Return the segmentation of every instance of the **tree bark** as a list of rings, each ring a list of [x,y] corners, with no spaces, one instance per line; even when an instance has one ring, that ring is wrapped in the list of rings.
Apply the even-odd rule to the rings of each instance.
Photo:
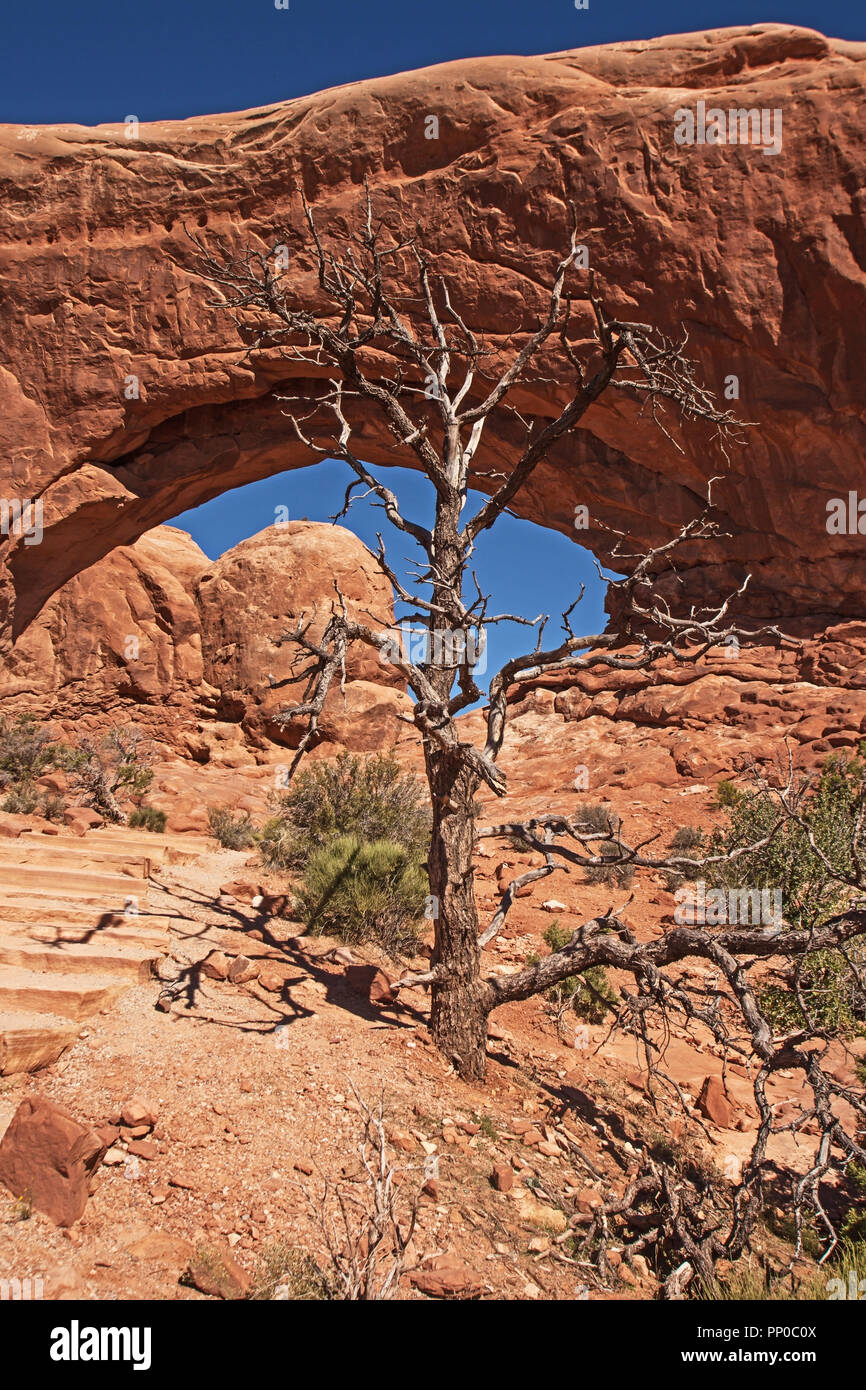
[[[480,975],[481,953],[478,943],[479,930],[473,883],[474,797],[478,780],[463,767],[461,757],[429,745],[426,754],[427,771],[433,802],[433,823],[428,868],[430,887],[435,900],[435,942],[432,964],[444,967],[446,976],[431,986],[431,1032],[438,1049],[450,1059],[463,1080],[483,1080],[486,1062],[486,1011],[482,1002],[485,992]]]

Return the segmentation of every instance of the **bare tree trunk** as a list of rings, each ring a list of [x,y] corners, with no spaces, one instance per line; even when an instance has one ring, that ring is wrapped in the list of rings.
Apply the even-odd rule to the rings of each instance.
[[[464,1080],[481,1080],[485,1075],[487,1015],[482,1005],[481,956],[473,879],[474,820],[473,802],[478,780],[464,768],[461,757],[429,745],[426,754],[427,773],[433,800],[433,822],[429,860],[429,881],[436,911],[433,965],[442,964],[448,975],[431,986],[431,1031],[438,1049],[451,1060]]]

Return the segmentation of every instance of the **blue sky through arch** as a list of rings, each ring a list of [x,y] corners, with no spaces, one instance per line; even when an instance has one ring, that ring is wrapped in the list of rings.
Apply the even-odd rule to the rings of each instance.
[[[478,540],[473,561],[483,592],[492,594],[490,612],[509,612],[533,619],[540,612],[551,614],[544,640],[553,646],[561,636],[561,615],[585,584],[586,594],[572,620],[577,632],[599,632],[605,627],[604,589],[591,554],[565,535],[508,514]],[[188,531],[212,560],[242,540],[272,525],[286,507],[290,519],[326,522],[342,508],[346,486],[353,476],[345,463],[327,460],[234,489],[172,519],[170,523]],[[412,591],[411,573],[422,557],[411,538],[397,530],[372,500],[358,500],[340,523],[358,535],[369,548],[377,550],[376,532],[382,533],[389,564]],[[433,488],[426,478],[411,469],[391,468],[379,472],[398,497],[404,514],[427,525],[432,517]],[[536,639],[529,629],[515,624],[498,624],[488,630],[487,671],[477,682],[486,689],[489,677],[511,656],[530,649]],[[471,493],[466,515],[484,500],[481,494]]]

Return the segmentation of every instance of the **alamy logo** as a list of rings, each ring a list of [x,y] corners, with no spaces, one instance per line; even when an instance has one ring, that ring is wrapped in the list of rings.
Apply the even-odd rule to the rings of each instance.
[[[43,539],[43,504],[41,499],[24,501],[16,498],[6,499],[0,497],[0,535],[7,536],[11,535],[16,538],[24,537],[24,545],[38,545]]]
[[[834,498],[829,500],[826,505],[827,512],[826,529],[829,534],[866,535],[866,497],[860,499],[856,491],[850,490],[846,498]]]
[[[0,1279],[0,1301],[23,1301],[42,1300],[44,1296],[44,1281],[42,1276],[22,1278],[6,1278]]]
[[[487,670],[487,643],[485,630],[461,629],[441,629],[431,633],[425,628],[414,629],[405,619],[400,627],[390,630],[385,646],[380,649],[379,663],[386,665],[402,660],[418,665],[425,664],[455,670],[466,662],[475,673],[482,674]]]
[[[132,1361],[134,1370],[148,1370],[151,1365],[151,1344],[152,1332],[150,1327],[81,1327],[78,1321],[73,1319],[68,1327],[55,1327],[51,1333],[50,1358],[55,1361]]]
[[[829,1301],[838,1301],[842,1300],[861,1301],[866,1300],[866,1278],[858,1279],[857,1272],[850,1268],[847,1272],[847,1287],[844,1278],[833,1278],[828,1280],[826,1286]]]
[[[679,108],[674,114],[676,125],[674,139],[678,145],[709,144],[722,145],[747,144],[760,148],[764,155],[776,155],[782,151],[782,108],[733,108],[726,111],[720,108],[707,109],[705,101],[699,100],[695,112],[688,108]]]
[[[783,923],[781,889],[736,889],[708,888],[702,879],[692,884],[685,884],[675,892],[677,906],[674,912],[674,920],[679,925],[709,925],[713,926],[756,925],[781,927]]]

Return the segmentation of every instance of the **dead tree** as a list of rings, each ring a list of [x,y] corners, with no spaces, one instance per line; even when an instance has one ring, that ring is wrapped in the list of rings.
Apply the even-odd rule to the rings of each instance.
[[[217,307],[234,315],[251,360],[266,349],[287,359],[287,377],[301,369],[320,381],[302,399],[283,395],[289,426],[315,457],[343,459],[355,475],[336,520],[345,515],[359,491],[374,497],[394,526],[417,543],[425,558],[410,592],[388,562],[381,536],[375,559],[426,635],[425,659],[414,660],[397,646],[385,622],[351,617],[339,589],[323,634],[314,638],[311,614],[279,639],[303,652],[304,700],[281,716],[307,722],[291,771],[313,741],[328,693],[344,681],[347,650],[354,641],[366,644],[399,670],[416,700],[412,719],[422,741],[433,816],[428,878],[437,913],[430,970],[403,978],[399,987],[430,987],[432,1036],[463,1078],[476,1081],[485,1075],[487,1017],[500,1005],[528,997],[593,966],[606,965],[634,976],[639,995],[626,1006],[644,1030],[653,1011],[719,1022],[664,972],[689,956],[711,961],[724,978],[764,1074],[799,1065],[812,1085],[825,1139],[823,1164],[833,1143],[866,1157],[831,1114],[830,1100],[841,1093],[800,1039],[777,1045],[756,1001],[744,963],[773,956],[794,959],[807,948],[800,934],[749,928],[724,931],[678,928],[652,943],[639,942],[615,910],[581,925],[565,948],[509,977],[482,976],[481,952],[502,928],[519,887],[568,866],[590,869],[620,863],[658,871],[698,860],[650,853],[649,842],[631,845],[616,826],[596,833],[565,814],[478,827],[474,797],[482,786],[502,797],[507,785],[498,761],[506,730],[509,691],[547,672],[601,669],[646,670],[661,662],[693,663],[734,636],[740,644],[782,637],[775,628],[744,629],[733,622],[732,607],[748,583],[712,608],[674,610],[659,592],[659,579],[673,568],[679,546],[721,534],[710,509],[646,552],[621,555],[625,578],[615,581],[615,621],[605,633],[576,633],[571,620],[577,600],[562,614],[561,636],[545,646],[546,620],[492,612],[471,566],[476,540],[508,511],[555,443],[573,431],[591,406],[614,389],[635,395],[670,440],[664,408],[710,429],[723,456],[737,432],[734,415],[718,409],[684,349],[648,325],[609,318],[592,274],[577,282],[575,229],[533,330],[522,334],[505,360],[466,324],[443,278],[435,276],[417,237],[395,240],[375,221],[368,193],[357,233],[327,246],[306,203],[303,211],[320,309],[298,301],[276,266],[275,251],[295,239],[286,229],[275,233],[273,251],[232,253],[223,241],[211,247],[194,234],[196,272],[218,289]],[[432,527],[406,516],[395,494],[358,455],[353,439],[362,413],[378,415],[394,440],[394,462],[411,463],[430,479],[436,494]],[[473,854],[480,838],[517,838],[545,860],[509,885],[490,924],[479,924],[473,881]],[[482,697],[474,672],[486,628],[510,620],[537,629],[533,649],[508,661],[490,682],[484,745],[468,742],[457,717]],[[540,376],[553,359],[566,400],[553,419],[527,419],[511,404],[515,388]],[[522,442],[507,475],[485,466],[485,428],[506,411],[522,432]],[[866,915],[859,910],[821,928],[820,942],[835,949],[866,930]],[[756,1154],[732,1240],[745,1240],[762,1155]],[[470,485],[487,482],[491,493],[478,509],[466,516]]]

